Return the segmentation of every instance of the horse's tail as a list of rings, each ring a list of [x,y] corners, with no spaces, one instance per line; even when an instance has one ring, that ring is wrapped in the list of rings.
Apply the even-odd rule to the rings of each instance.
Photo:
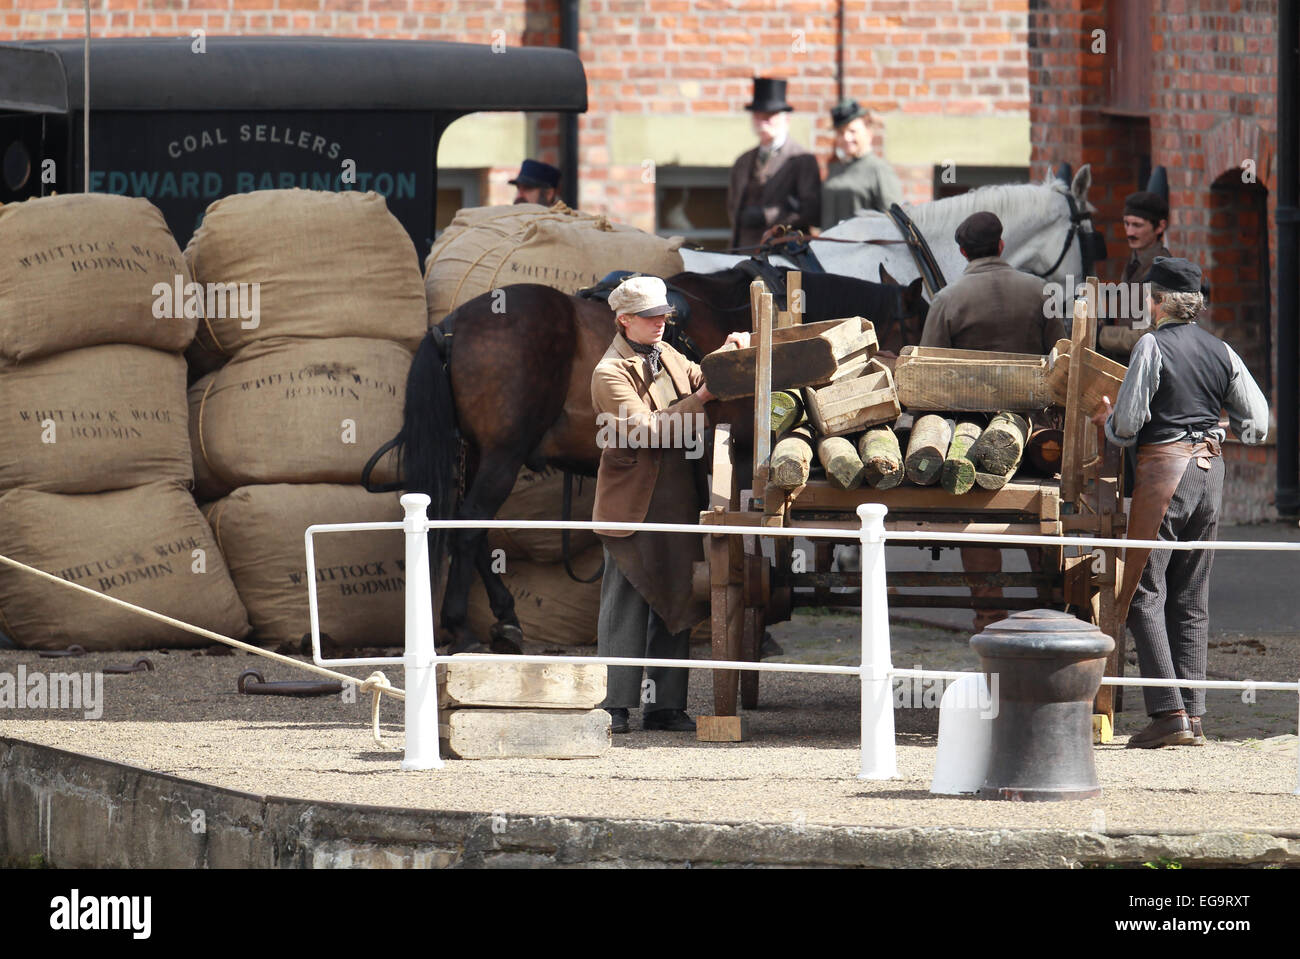
[[[449,351],[449,335],[435,326],[425,336],[414,357],[407,377],[402,428],[398,434],[373,455],[363,471],[362,483],[373,492],[396,488],[427,495],[431,498],[430,515],[436,519],[453,517],[458,493],[456,467],[459,444],[454,402],[446,364]],[[370,484],[371,471],[380,458],[391,449],[395,449],[401,482],[383,487]],[[433,562],[445,552],[446,530],[431,532],[430,546]]]

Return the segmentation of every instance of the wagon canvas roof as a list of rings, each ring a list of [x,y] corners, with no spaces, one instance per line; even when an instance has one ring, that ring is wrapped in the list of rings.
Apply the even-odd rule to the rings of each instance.
[[[288,110],[424,110],[458,114],[480,111],[586,111],[586,75],[577,54],[565,49],[511,46],[496,54],[489,45],[440,42],[302,37],[206,37],[206,53],[192,52],[190,37],[92,39],[90,56],[91,110],[119,111]],[[65,113],[82,108],[84,41],[69,39],[0,43],[0,109],[45,113]]]

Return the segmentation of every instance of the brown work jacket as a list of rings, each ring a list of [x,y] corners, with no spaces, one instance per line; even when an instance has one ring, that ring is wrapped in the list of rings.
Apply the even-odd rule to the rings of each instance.
[[[1046,283],[1041,279],[1016,269],[997,256],[971,260],[961,277],[938,293],[930,305],[920,346],[1046,355],[1066,335],[1061,317],[1048,317]]]
[[[665,452],[661,445],[678,436],[688,418],[692,429],[699,425],[698,442],[703,443],[702,427],[707,425],[703,404],[695,393],[705,382],[700,366],[691,362],[666,343],[661,348],[662,373],[651,382],[646,358],[634,352],[623,335],[618,333],[595,369],[592,378],[592,403],[597,416],[598,438],[602,443],[592,521],[645,522]],[[607,442],[610,432],[616,432],[621,422],[630,436],[640,426],[650,442],[638,448]],[[604,534],[613,537],[629,537],[630,531],[612,530]],[[668,449],[667,455],[685,457],[682,449]]]
[[[796,142],[788,137],[779,150],[769,156],[761,168],[756,168],[759,151],[757,147],[741,155],[732,166],[727,201],[728,214],[732,225],[732,243],[734,247],[750,247],[758,245],[767,229],[779,223],[804,232],[821,223],[821,176],[816,157]]]

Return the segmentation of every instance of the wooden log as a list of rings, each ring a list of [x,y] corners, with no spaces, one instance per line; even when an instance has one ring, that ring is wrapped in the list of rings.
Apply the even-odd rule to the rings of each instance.
[[[807,484],[813,456],[813,431],[807,426],[802,426],[788,433],[777,443],[772,452],[769,479],[771,485],[787,490],[795,489]]]
[[[903,460],[898,438],[887,425],[865,431],[858,441],[858,452],[864,467],[864,481],[873,488],[883,490],[898,486],[904,477]]]
[[[436,668],[440,708],[469,707],[487,707],[593,709],[605,700],[607,680],[605,667],[563,662],[547,663],[478,663],[474,655],[459,655]]]
[[[588,758],[602,756],[611,747],[610,714],[603,709],[580,710],[564,709],[456,709],[440,717],[439,732],[442,748],[451,755],[463,759],[524,758]]]
[[[976,466],[976,483],[986,489],[999,489],[1013,476],[1021,460],[1028,433],[1028,422],[1016,413],[1003,411],[997,414],[969,450],[968,456]]]
[[[1063,429],[1039,429],[1030,436],[1023,458],[1043,475],[1051,477],[1060,471],[1064,438]]]
[[[816,450],[818,459],[825,470],[828,480],[839,489],[850,490],[858,488],[864,480],[864,465],[853,443],[849,440],[842,437],[824,437],[817,441]]]
[[[771,388],[777,390],[830,383],[841,361],[863,351],[874,354],[877,336],[871,323],[859,317],[771,330]],[[754,395],[756,368],[759,348],[757,344],[748,348],[716,351],[702,358],[701,368],[710,390],[720,400],[734,399]]]
[[[969,457],[969,451],[982,432],[982,427],[977,423],[970,421],[964,421],[957,424],[945,459],[941,468],[940,484],[947,492],[958,495],[968,492],[975,484],[976,467]]]
[[[800,425],[807,420],[804,405],[798,394],[792,391],[774,391],[771,396],[771,429],[779,434],[784,433]]]
[[[939,479],[943,463],[952,439],[954,422],[938,415],[929,414],[919,418],[915,423],[909,440],[905,462],[905,476],[911,482],[920,486],[934,485]]]

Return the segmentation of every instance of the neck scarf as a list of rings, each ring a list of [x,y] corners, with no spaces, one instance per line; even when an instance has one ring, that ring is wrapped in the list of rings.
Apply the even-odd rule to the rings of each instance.
[[[652,379],[658,375],[662,368],[662,361],[658,344],[642,344],[631,340],[623,334],[625,340],[634,352],[645,357],[649,368]]]

